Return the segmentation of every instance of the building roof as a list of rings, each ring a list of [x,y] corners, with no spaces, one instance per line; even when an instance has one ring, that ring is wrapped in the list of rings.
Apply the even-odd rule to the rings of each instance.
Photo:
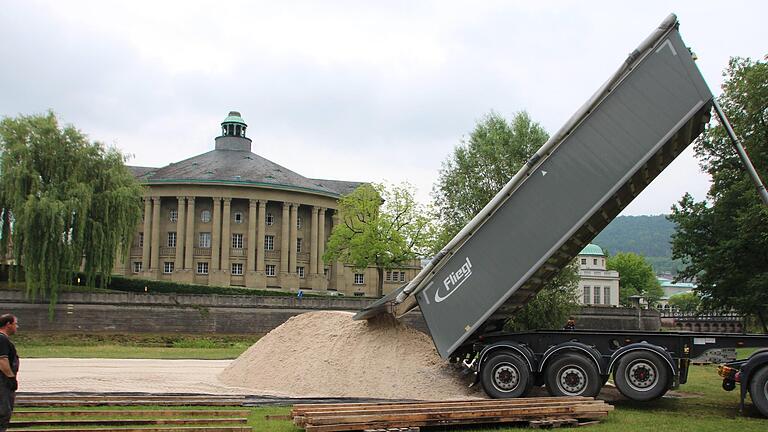
[[[127,167],[140,182],[151,185],[156,184],[224,184],[261,187],[312,193],[336,198],[349,193],[363,183],[359,182],[307,178],[256,154],[251,151],[251,139],[245,137],[244,129],[237,135],[224,135],[216,137],[214,150],[159,168],[132,166]],[[222,125],[233,123],[245,124],[239,112],[231,110]]]
[[[605,256],[605,254],[602,249],[597,245],[593,244],[589,244],[578,254],[581,255],[588,255],[601,256]]]

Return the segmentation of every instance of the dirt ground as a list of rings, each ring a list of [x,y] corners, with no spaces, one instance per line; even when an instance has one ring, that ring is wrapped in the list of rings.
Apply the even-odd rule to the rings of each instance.
[[[246,389],[225,385],[218,380],[217,375],[229,365],[232,360],[162,360],[140,359],[93,359],[48,358],[44,359],[22,359],[19,374],[19,391],[24,392],[137,392],[162,393],[252,394],[252,392]]]

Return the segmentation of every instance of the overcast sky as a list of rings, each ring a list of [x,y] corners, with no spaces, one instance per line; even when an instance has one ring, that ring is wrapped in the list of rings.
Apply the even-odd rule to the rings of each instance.
[[[442,162],[482,116],[493,110],[508,118],[523,109],[553,134],[619,66],[627,56],[671,11],[679,16],[682,36],[700,58],[697,63],[714,94],[720,94],[721,74],[731,56],[761,58],[768,53],[768,1],[648,1],[639,2],[593,1],[401,1],[372,2],[354,1],[316,2],[22,1],[0,0],[0,117],[53,111],[66,123],[73,124],[90,136],[133,156],[128,164],[159,167],[211,150],[221,122],[230,110],[239,110],[247,123],[254,152],[307,177],[362,181],[410,182],[419,189],[418,197],[426,203]],[[687,190],[703,200],[708,184],[689,148],[623,214],[664,214]]]

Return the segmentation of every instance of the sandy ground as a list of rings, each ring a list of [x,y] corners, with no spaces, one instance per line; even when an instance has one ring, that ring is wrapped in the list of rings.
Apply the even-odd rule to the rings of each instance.
[[[252,394],[250,390],[226,385],[218,380],[217,375],[227,367],[232,360],[162,360],[140,359],[91,359],[48,358],[44,359],[22,359],[19,374],[19,391],[24,392],[127,392],[172,393],[241,394]]]

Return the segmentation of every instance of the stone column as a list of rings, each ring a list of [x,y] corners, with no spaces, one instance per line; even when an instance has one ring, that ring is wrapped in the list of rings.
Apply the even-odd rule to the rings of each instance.
[[[221,269],[225,275],[229,275],[231,270],[229,261],[231,245],[231,198],[224,198],[223,201],[222,233],[221,250]],[[225,279],[227,285],[229,285],[229,280]]]
[[[145,203],[143,231],[142,263],[143,267],[142,272],[148,272],[150,264],[151,227],[152,217],[152,199],[148,197],[144,199]]]
[[[177,233],[176,249],[174,269],[174,274],[178,272],[184,268],[184,250],[186,234],[185,229],[186,201],[186,197],[182,196],[177,197],[178,202],[177,211],[176,233]]]
[[[299,204],[292,203],[290,213],[290,237],[289,252],[290,250],[289,259],[289,273],[296,274],[297,258],[297,237],[298,212]]]
[[[280,271],[281,275],[289,273],[289,239],[290,219],[289,214],[290,204],[284,201],[283,205],[281,223],[281,247],[280,254],[281,252]]]
[[[247,270],[248,272],[256,270],[256,252],[257,236],[256,232],[258,200],[251,199],[249,202],[248,227],[247,242]]]
[[[183,273],[180,280],[191,284],[194,280],[195,269],[194,266],[193,254],[196,243],[194,225],[196,220],[195,203],[195,197],[187,197],[187,207],[185,229],[185,255]]]
[[[310,242],[310,260],[309,273],[311,278],[315,278],[318,273],[318,208],[313,206],[311,209]]]
[[[259,201],[258,228],[256,236],[257,258],[256,270],[263,273],[265,270],[265,259],[264,240],[266,233],[265,225],[267,201],[261,200],[263,201]]]
[[[194,230],[194,225],[196,217],[195,212],[195,197],[188,197],[187,203],[188,209],[185,227],[185,254],[184,269],[189,270],[193,269],[193,253],[195,245]]]
[[[214,273],[220,269],[220,261],[219,261],[221,245],[221,197],[213,197],[212,223],[211,246],[211,269]]]
[[[321,289],[327,289],[327,279],[324,274],[325,265],[323,260],[323,256],[325,251],[325,218],[326,208],[319,208],[318,227],[318,273],[321,279],[321,282],[318,288]]]
[[[158,270],[159,266],[160,233],[160,219],[161,197],[152,197],[153,204],[152,219],[150,259],[150,271],[156,274]]]

